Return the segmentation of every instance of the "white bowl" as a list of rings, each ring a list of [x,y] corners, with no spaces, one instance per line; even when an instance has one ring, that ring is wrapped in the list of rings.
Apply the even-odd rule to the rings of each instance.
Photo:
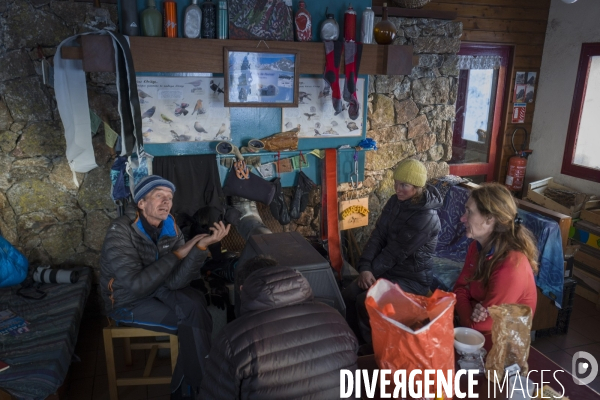
[[[464,353],[474,353],[478,351],[483,346],[485,342],[485,338],[483,334],[473,329],[469,328],[462,327],[458,327],[454,329],[454,346],[457,351]]]

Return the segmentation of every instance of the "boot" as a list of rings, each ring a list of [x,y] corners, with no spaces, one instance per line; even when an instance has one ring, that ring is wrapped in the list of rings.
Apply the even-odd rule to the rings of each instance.
[[[286,225],[290,223],[290,217],[288,212],[288,208],[282,189],[280,178],[277,178],[272,182],[275,186],[275,194],[272,201],[269,206],[272,214],[274,218],[278,220],[281,225]]]
[[[302,213],[307,207],[310,190],[315,186],[314,182],[304,174],[301,170],[298,174],[297,183],[295,188],[294,197],[293,197],[290,211],[290,215],[291,219],[295,219],[299,218]]]
[[[266,234],[273,233],[264,224],[256,206],[256,202],[239,197],[232,197],[232,206],[239,212],[240,216],[238,224],[235,226],[239,234],[247,241],[252,235],[261,234]]]

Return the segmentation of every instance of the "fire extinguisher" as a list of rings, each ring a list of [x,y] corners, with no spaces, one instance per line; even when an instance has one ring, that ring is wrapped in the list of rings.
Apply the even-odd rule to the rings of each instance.
[[[522,190],[527,164],[528,157],[532,154],[532,150],[525,150],[526,144],[528,140],[528,133],[526,129],[522,127],[514,129],[511,139],[512,146],[515,155],[509,158],[505,184],[509,190],[517,192]],[[517,151],[514,144],[514,139],[515,133],[521,128],[525,133],[525,139],[521,147],[521,152]]]

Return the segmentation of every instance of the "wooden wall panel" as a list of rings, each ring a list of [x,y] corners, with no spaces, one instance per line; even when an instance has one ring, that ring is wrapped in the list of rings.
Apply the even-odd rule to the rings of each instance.
[[[516,71],[538,72],[538,81],[549,11],[551,0],[433,0],[422,9],[441,11],[454,11],[458,14],[457,21],[463,22],[463,35],[461,40],[469,42],[511,45],[513,49],[512,69],[508,78],[501,132],[499,139],[496,173],[494,179],[500,182],[504,182],[508,158],[514,154],[509,140],[515,128],[524,127],[531,134],[535,103],[528,103],[525,124],[512,124],[511,119],[513,104],[513,95],[515,75]],[[515,144],[519,150],[523,139],[520,132],[515,136]],[[381,6],[384,0],[373,0],[373,5]],[[386,0],[390,6],[394,5],[393,0]],[[541,156],[533,153],[533,157]]]

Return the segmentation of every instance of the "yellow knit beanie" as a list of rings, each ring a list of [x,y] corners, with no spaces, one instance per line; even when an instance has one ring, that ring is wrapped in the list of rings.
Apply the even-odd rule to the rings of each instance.
[[[417,160],[411,159],[405,159],[395,169],[393,177],[395,180],[410,184],[417,187],[424,187],[426,183],[427,179],[427,172],[424,164]]]

